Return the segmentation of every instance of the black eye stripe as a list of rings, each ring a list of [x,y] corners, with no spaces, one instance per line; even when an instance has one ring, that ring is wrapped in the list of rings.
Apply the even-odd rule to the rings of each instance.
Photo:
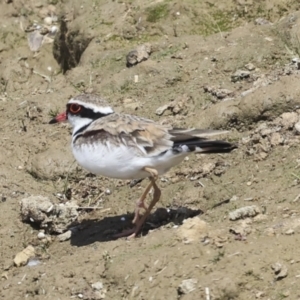
[[[82,109],[75,115],[78,115],[82,117],[83,118],[88,118],[94,120],[108,115],[112,113],[108,113],[104,114],[100,112],[94,112],[94,110],[90,108],[85,107],[81,105]],[[67,113],[73,114],[74,115],[70,110],[70,108],[73,103],[69,103],[68,105],[67,103]]]

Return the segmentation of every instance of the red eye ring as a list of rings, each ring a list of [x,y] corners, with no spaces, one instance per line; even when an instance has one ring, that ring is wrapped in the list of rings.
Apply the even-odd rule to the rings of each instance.
[[[76,114],[80,112],[82,108],[80,105],[76,104],[71,104],[69,109],[71,113]]]

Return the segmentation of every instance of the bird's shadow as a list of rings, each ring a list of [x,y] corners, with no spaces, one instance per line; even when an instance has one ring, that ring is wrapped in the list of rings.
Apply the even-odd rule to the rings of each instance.
[[[106,217],[100,220],[98,219],[92,219],[82,221],[74,227],[74,223],[70,228],[72,228],[71,245],[79,247],[89,245],[95,242],[106,242],[118,239],[114,236],[126,229],[132,228],[132,224],[133,214],[127,214],[125,215],[120,215],[112,217]],[[175,225],[180,225],[185,219],[193,217],[203,213],[200,209],[195,210],[185,207],[178,207],[180,208],[172,209],[158,208],[154,213],[150,215],[144,225],[140,235],[143,236],[147,235],[149,231],[172,223]]]

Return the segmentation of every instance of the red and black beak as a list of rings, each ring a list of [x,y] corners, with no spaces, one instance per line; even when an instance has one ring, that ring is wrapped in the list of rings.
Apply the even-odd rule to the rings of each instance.
[[[49,124],[55,124],[53,123],[63,122],[67,120],[67,113],[65,112],[58,114],[56,117],[50,120]]]

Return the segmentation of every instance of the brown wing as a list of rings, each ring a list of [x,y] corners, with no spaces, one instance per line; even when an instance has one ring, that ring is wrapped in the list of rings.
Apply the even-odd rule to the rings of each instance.
[[[115,113],[96,120],[84,131],[82,133],[79,139],[84,139],[88,137],[100,139],[103,141],[110,141],[110,143],[122,143],[130,147],[131,147],[141,155],[148,155],[153,156],[158,155],[165,151],[171,149],[174,145],[185,144],[192,141],[203,141],[207,138],[215,135],[225,133],[225,131],[191,129],[173,128],[156,123],[151,120],[130,115]]]
[[[139,151],[141,155],[148,155],[155,156],[173,147],[173,143],[169,131],[170,128],[156,123],[154,121],[125,114],[112,114],[105,117],[98,119],[91,124],[88,129],[82,132],[81,138],[83,139],[87,137],[97,136],[97,138],[104,140],[108,140],[112,143],[122,143],[134,148]]]

